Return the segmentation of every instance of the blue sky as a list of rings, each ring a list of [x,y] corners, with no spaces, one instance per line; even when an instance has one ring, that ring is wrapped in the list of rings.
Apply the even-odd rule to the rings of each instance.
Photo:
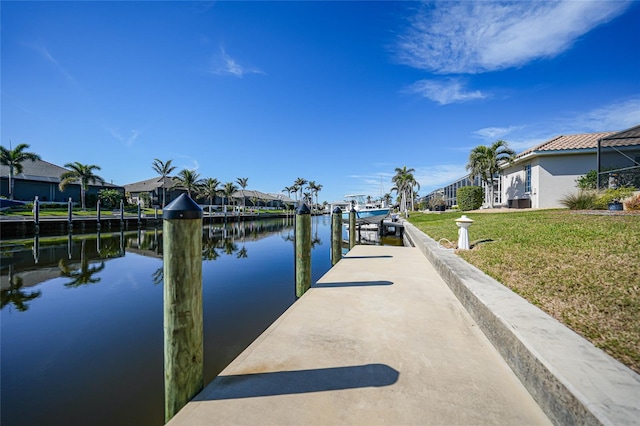
[[[250,189],[277,193],[300,177],[322,184],[319,200],[335,201],[352,192],[378,196],[390,190],[395,167],[412,167],[422,195],[464,175],[469,152],[473,147],[503,139],[518,152],[561,134],[621,130],[640,123],[640,2],[597,1],[535,2],[283,2],[12,2],[1,2],[1,145],[25,143],[44,160],[61,166],[70,162],[100,165],[99,175],[119,186],[154,177],[153,159],[172,160],[177,169],[194,169],[204,178],[213,177],[225,182],[247,177]]]

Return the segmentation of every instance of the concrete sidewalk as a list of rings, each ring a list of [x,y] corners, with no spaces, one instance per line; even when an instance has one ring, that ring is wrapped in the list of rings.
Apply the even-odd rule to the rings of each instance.
[[[170,426],[191,425],[464,425],[498,424],[503,425],[550,424],[549,420],[421,252],[415,247],[357,246],[289,309],[192,401],[169,422]]]

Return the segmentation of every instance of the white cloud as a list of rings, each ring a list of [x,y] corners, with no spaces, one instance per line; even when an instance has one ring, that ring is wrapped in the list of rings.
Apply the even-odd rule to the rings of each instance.
[[[454,103],[466,102],[478,99],[482,99],[487,96],[479,91],[470,91],[466,89],[461,79],[457,78],[449,78],[441,80],[419,80],[405,89],[404,92],[418,94],[442,105]]]
[[[626,129],[640,124],[640,96],[639,96],[615,102],[584,112],[570,113],[560,119],[557,124],[563,131],[578,133],[608,131],[617,131]]]
[[[61,64],[50,52],[44,45],[40,44],[36,44],[32,45],[27,45],[34,50],[44,59],[53,65],[56,70],[69,81],[77,86],[78,83],[71,73],[68,72]]]
[[[486,127],[473,132],[476,136],[484,137],[487,143],[501,138],[507,141],[510,147],[517,152],[521,152],[536,146],[557,136],[562,135],[609,131],[620,131],[640,124],[640,96],[615,101],[587,111],[569,111],[556,118],[541,122],[524,125],[514,125],[506,127]]]
[[[507,127],[488,127],[475,131],[474,134],[486,140],[492,142],[500,139],[516,130],[520,128],[520,126],[511,126]]]
[[[409,66],[438,73],[477,73],[520,66],[537,59],[553,57],[569,49],[576,39],[599,25],[609,21],[621,14],[630,3],[623,1],[534,1],[497,2],[489,1],[471,1],[453,2],[442,2],[424,3],[412,18],[409,28],[398,40],[397,54],[400,61]]]
[[[465,168],[465,164],[439,164],[441,165],[436,165],[421,167],[416,167],[416,171],[414,173],[414,177],[421,187],[420,194],[425,195],[433,190],[441,187],[467,175],[468,174]]]
[[[264,74],[264,72],[256,68],[243,66],[235,59],[228,55],[222,46],[220,49],[220,55],[216,56],[213,61],[212,73],[222,75],[232,75],[238,77],[242,77],[248,74]]]
[[[108,128],[109,133],[116,139],[122,143],[127,146],[132,146],[136,141],[140,133],[138,130],[132,129],[128,135],[122,135],[117,128]]]

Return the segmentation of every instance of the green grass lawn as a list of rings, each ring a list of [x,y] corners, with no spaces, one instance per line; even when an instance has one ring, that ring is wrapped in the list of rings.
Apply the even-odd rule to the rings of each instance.
[[[460,256],[574,330],[611,355],[636,371],[640,373],[640,215],[623,215],[617,216],[582,214],[565,210],[515,211],[504,213],[464,213],[475,221],[469,229],[471,250],[458,252]],[[437,242],[444,238],[457,243],[457,228],[454,221],[461,212],[440,214],[412,213],[409,221]]]

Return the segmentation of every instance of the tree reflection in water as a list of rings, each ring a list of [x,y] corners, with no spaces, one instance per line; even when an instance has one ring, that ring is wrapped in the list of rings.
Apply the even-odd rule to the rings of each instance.
[[[14,275],[12,265],[9,265],[9,288],[0,291],[0,309],[3,309],[7,306],[13,305],[18,311],[22,312],[26,311],[30,307],[25,303],[41,296],[42,292],[40,290],[31,292],[26,292],[20,289],[24,286],[22,278]]]
[[[100,282],[101,278],[95,278],[94,275],[102,271],[106,266],[103,260],[99,266],[91,266],[88,259],[85,254],[86,252],[86,241],[84,238],[81,242],[81,258],[80,269],[75,269],[70,265],[68,265],[66,259],[60,259],[59,264],[58,264],[61,271],[61,276],[69,278],[73,280],[64,284],[67,287],[78,287],[84,285],[92,284]]]

